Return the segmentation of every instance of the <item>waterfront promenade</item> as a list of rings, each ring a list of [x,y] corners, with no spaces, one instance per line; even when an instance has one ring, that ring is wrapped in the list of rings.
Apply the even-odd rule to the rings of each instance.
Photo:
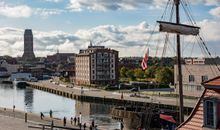
[[[45,91],[46,91],[60,95],[64,95],[60,93],[64,93],[66,97],[67,97],[73,98],[73,96],[77,97],[84,96],[88,98],[91,97],[91,99],[94,99],[96,97],[104,100],[111,99],[115,101],[119,100],[120,102],[121,98],[121,93],[120,93],[117,91],[107,91],[90,87],[83,87],[83,94],[81,94],[81,86],[75,86],[72,88],[64,87],[68,85],[69,84],[64,85],[64,84],[60,82],[60,84],[55,84],[48,80],[44,80],[46,81],[32,82],[28,83],[33,86],[38,86]],[[123,100],[128,101],[128,102],[131,101],[141,103],[154,103],[163,105],[176,106],[179,104],[177,99],[173,97],[162,97],[156,96],[148,98],[132,97],[128,94],[124,93],[123,96]],[[189,108],[193,108],[195,105],[197,101],[198,100],[192,99],[184,99],[184,106]],[[68,93],[68,97],[67,95]]]
[[[36,130],[43,129],[43,125],[51,125],[52,119],[54,124],[54,125],[63,127],[63,120],[57,118],[53,118],[47,117],[45,116],[42,120],[40,117],[40,113],[39,115],[37,114],[31,113],[27,113],[27,122],[25,122],[25,112],[17,110],[16,109],[13,113],[13,110],[8,108],[0,108],[0,130]],[[66,127],[73,128],[73,130],[76,130],[80,128],[76,126],[70,124],[70,120],[68,118],[67,121]],[[45,126],[45,130],[47,128],[50,128]]]

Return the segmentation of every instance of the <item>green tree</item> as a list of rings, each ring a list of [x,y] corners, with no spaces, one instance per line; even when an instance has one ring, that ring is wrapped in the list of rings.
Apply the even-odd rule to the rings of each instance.
[[[174,73],[172,68],[166,67],[161,67],[163,68],[159,68],[157,72],[156,70],[156,81],[160,83],[165,84],[173,83],[174,79]]]
[[[122,77],[126,77],[126,72],[129,70],[125,67],[122,67],[120,70],[120,76]]]
[[[145,77],[148,78],[155,78],[156,71],[158,67],[154,66],[149,66],[145,72]]]
[[[134,71],[133,70],[130,70],[126,71],[126,76],[132,80],[132,81],[135,80]]]
[[[135,69],[134,72],[134,76],[137,78],[143,79],[144,77],[144,71],[142,69],[138,68],[139,69]]]

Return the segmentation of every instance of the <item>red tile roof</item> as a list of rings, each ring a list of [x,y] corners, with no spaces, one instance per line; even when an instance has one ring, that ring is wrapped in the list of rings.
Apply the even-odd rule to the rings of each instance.
[[[217,77],[212,79],[211,79],[202,83],[204,86],[204,87],[212,85],[210,86],[220,86],[220,76]]]
[[[186,121],[181,124],[181,125],[176,128],[179,130],[203,130],[203,123],[204,125],[203,118],[203,99],[207,97],[214,97],[219,98],[220,96],[220,87],[215,87],[209,88],[205,86],[220,86],[220,77],[216,77],[216,78],[210,80],[203,83],[203,84],[205,87],[205,89],[202,95],[196,105],[192,112]],[[220,130],[220,123],[218,123],[217,128],[218,126],[217,130]]]

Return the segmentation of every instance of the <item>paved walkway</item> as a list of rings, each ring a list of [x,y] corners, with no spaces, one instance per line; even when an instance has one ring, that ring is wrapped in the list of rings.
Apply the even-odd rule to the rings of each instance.
[[[154,103],[158,103],[167,105],[171,105],[175,106],[179,104],[178,101],[178,99],[173,97],[161,97],[155,96],[152,98],[146,98],[130,97],[130,94],[124,94],[123,97],[124,100],[139,101],[144,102],[148,102],[148,103],[153,101]],[[121,98],[121,94],[118,92],[114,92],[97,89],[94,88],[84,87],[84,95],[93,97],[97,97],[115,99],[119,99]],[[74,86],[73,88],[63,87],[66,85],[58,85],[53,83],[48,80],[45,81],[33,82],[30,83],[36,85],[43,86],[46,88],[50,88],[55,89],[60,91],[69,92],[75,95],[80,95],[81,93],[81,87],[79,86]],[[190,99],[184,99],[184,106],[191,107],[192,109],[195,105],[197,101],[198,100]],[[62,82],[61,84],[63,84]]]
[[[4,116],[0,115],[0,130],[40,130],[38,129],[32,128],[28,128],[28,125],[32,125],[32,123],[25,123],[24,120],[16,118]]]
[[[38,130],[43,128],[42,125],[38,125],[41,124],[51,125],[52,119],[54,123],[54,125],[63,127],[63,122],[61,119],[55,118],[44,117],[42,121],[39,113],[39,115],[32,113],[27,113],[27,124],[25,121],[25,113],[22,111],[15,110],[14,113],[12,109],[10,109],[0,108],[0,130]],[[70,127],[76,129],[78,129],[78,127],[73,125],[71,125],[69,120],[67,120],[67,124],[66,127]],[[62,130],[64,129],[60,129],[58,130]],[[37,126],[39,128],[36,128]],[[35,128],[33,128],[34,126]]]

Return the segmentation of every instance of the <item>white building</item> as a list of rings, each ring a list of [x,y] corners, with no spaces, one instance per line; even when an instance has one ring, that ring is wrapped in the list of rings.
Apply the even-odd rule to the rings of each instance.
[[[204,89],[201,85],[201,83],[208,80],[220,75],[220,72],[216,66],[217,65],[209,65],[205,64],[203,59],[199,60],[200,59],[192,59],[188,60],[188,59],[184,61],[187,63],[182,65],[182,70],[183,88],[183,94],[186,95],[200,97]],[[175,74],[174,78],[174,82],[177,88],[176,89],[178,92],[178,74],[177,65],[174,65],[174,74]]]
[[[11,75],[13,73],[18,72],[18,71],[21,67],[21,65],[19,64],[11,64],[7,63],[4,59],[3,61],[0,61],[0,67],[3,67],[7,69],[9,75],[10,74]]]

